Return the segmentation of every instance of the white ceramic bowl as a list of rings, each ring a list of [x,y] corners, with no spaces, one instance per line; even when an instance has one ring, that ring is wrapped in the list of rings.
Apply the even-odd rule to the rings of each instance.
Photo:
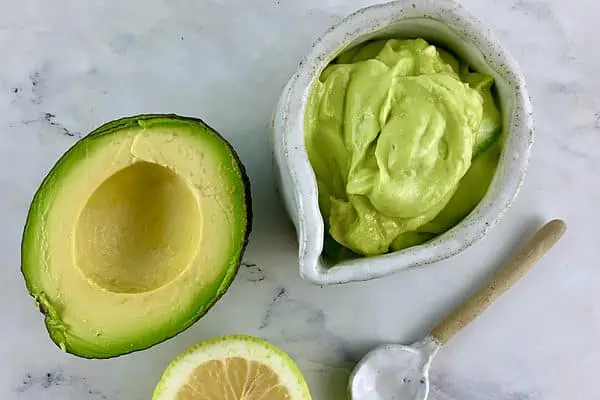
[[[534,135],[532,110],[524,78],[516,62],[485,26],[458,4],[450,0],[402,0],[361,9],[330,29],[313,43],[309,53],[301,62],[284,89],[274,114],[272,140],[280,190],[287,210],[296,228],[299,245],[299,262],[301,277],[316,284],[325,285],[372,279],[410,268],[426,265],[458,254],[484,236],[510,206],[518,192],[525,175]],[[318,203],[316,180],[305,149],[303,124],[307,97],[314,81],[333,58],[343,50],[370,39],[389,36],[402,37],[421,37],[446,46],[478,70],[492,75],[496,80],[504,126],[508,133],[497,170],[486,195],[474,210],[461,222],[452,229],[425,244],[384,255],[350,260],[331,266],[326,266],[321,257],[324,235],[324,226]]]

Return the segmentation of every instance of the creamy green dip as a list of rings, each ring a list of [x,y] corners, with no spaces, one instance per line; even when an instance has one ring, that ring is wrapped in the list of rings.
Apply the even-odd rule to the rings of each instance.
[[[422,243],[449,229],[467,215],[484,195],[495,171],[499,154],[498,138],[501,131],[500,115],[491,92],[493,80],[490,76],[473,71],[451,54],[420,39],[408,40],[389,39],[369,42],[341,54],[323,71],[311,90],[305,116],[305,139],[309,158],[317,179],[320,207],[329,233],[336,242],[358,254],[376,255]]]

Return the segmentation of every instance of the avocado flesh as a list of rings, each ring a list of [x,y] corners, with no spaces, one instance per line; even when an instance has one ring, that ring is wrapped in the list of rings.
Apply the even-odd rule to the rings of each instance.
[[[251,202],[248,179],[236,153],[226,141],[200,120],[169,115],[147,115],[127,118],[105,124],[74,145],[56,164],[42,183],[32,202],[24,231],[22,246],[22,271],[29,291],[44,314],[47,328],[53,341],[65,351],[88,358],[107,358],[147,348],[179,333],[200,318],[226,291],[237,271],[251,229]]]

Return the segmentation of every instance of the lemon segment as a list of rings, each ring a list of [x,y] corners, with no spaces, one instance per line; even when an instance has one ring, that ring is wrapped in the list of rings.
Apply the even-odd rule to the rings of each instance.
[[[280,349],[260,338],[242,335],[234,335],[211,339],[193,346],[182,353],[172,361],[165,371],[154,392],[153,400],[311,400],[309,389],[300,371],[292,359]]]

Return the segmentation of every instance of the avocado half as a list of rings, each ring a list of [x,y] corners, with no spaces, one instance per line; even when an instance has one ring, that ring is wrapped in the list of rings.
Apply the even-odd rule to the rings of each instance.
[[[109,358],[147,348],[174,336],[187,328],[204,315],[229,287],[237,271],[251,231],[251,199],[249,182],[244,167],[228,142],[201,120],[171,115],[140,115],[106,123],[79,141],[62,156],[43,181],[32,201],[25,226],[22,243],[22,270],[28,290],[45,317],[45,323],[51,338],[64,351],[87,358]]]

